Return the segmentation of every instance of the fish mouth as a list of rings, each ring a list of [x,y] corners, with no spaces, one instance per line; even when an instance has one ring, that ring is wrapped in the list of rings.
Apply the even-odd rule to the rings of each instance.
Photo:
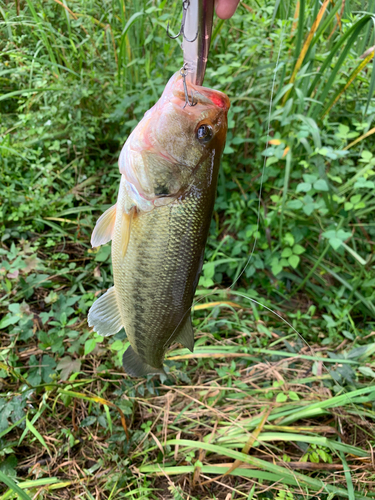
[[[222,108],[225,113],[230,109],[230,101],[227,95],[222,92],[212,89],[188,83],[187,89],[190,103],[193,100],[193,108],[197,103],[205,106],[209,105]],[[173,96],[180,100],[184,108],[187,104],[186,97],[182,77],[180,76],[175,82],[172,91]]]
[[[229,109],[230,105],[229,98],[224,94],[220,92],[210,89],[204,89],[205,92],[203,93],[199,90],[192,89],[188,94],[189,98],[189,104],[186,100],[186,97],[184,91],[179,89],[177,89],[173,92],[173,96],[178,99],[178,104],[180,108],[184,108],[188,105],[191,109],[198,104],[198,105],[218,107],[222,109],[226,113]]]

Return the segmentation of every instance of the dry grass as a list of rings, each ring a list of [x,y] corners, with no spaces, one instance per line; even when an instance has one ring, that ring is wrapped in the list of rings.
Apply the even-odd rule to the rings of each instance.
[[[28,417],[36,432],[29,431],[24,438],[22,428],[16,426],[5,436],[18,460],[17,468],[20,485],[34,498],[125,498],[195,498],[199,499],[266,498],[269,491],[281,498],[286,494],[298,498],[328,498],[330,491],[347,498],[371,498],[375,483],[373,403],[375,393],[357,369],[366,364],[353,357],[337,362],[344,353],[335,351],[336,362],[328,357],[327,350],[316,346],[301,349],[298,339],[289,338],[287,343],[273,331],[272,339],[255,331],[243,343],[243,334],[219,341],[203,332],[198,333],[196,352],[192,355],[184,349],[176,349],[168,354],[170,377],[166,380],[131,380],[118,369],[103,369],[107,354],[100,345],[87,358],[75,380],[41,385],[30,395]],[[332,380],[344,366],[351,366],[358,383],[341,386]],[[231,319],[239,312],[225,310],[216,320]],[[125,414],[130,436],[128,441],[121,421],[122,410]],[[39,353],[30,348],[20,356],[26,362],[28,356]],[[18,390],[14,384],[6,381],[2,391]],[[348,473],[353,486],[354,496],[349,496]],[[256,348],[258,342],[267,343],[266,348]],[[9,491],[0,498],[13,498]],[[247,320],[247,314],[243,312],[242,319]]]

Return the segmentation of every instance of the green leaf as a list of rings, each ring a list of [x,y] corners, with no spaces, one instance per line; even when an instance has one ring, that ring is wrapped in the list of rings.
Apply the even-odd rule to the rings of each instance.
[[[365,162],[370,162],[373,157],[373,155],[370,151],[366,150],[364,150],[363,152],[362,150],[361,156]]]
[[[86,427],[94,424],[95,422],[96,424],[97,418],[94,416],[88,416],[81,421],[80,426],[81,427]]]
[[[336,238],[332,238],[328,240],[333,249],[337,250],[342,244],[342,241],[340,239]]]
[[[286,205],[286,208],[292,210],[297,210],[302,208],[303,206],[303,202],[299,200],[290,200],[292,201],[288,201]]]
[[[293,253],[297,255],[300,255],[306,251],[306,249],[300,245],[298,244],[296,245],[294,245],[293,249]]]
[[[281,264],[280,266],[279,260],[277,263],[273,264],[272,263],[271,269],[274,276],[276,276],[281,272],[283,268]]]
[[[362,197],[362,195],[358,194],[351,196],[350,201],[353,205],[355,205],[360,202],[360,201]]]
[[[329,188],[327,183],[326,180],[322,179],[320,179],[316,181],[313,186],[317,191],[329,191]]]
[[[315,208],[315,203],[313,198],[309,195],[305,195],[303,200],[304,204],[303,210],[306,215],[311,215]]]
[[[303,178],[306,183],[308,183],[312,185],[318,178],[316,175],[308,174],[303,174]]]
[[[297,255],[291,255],[288,259],[289,264],[295,269],[298,265],[300,261],[300,257]]]
[[[375,188],[375,183],[372,181],[368,180],[367,181],[365,177],[359,177],[355,183],[354,186],[354,188],[367,188],[371,189]]]
[[[7,475],[9,477],[13,477],[14,479],[17,475],[16,466],[17,468],[18,461],[15,455],[10,455],[4,460],[0,463],[0,471]]]
[[[285,243],[291,246],[293,245],[295,240],[294,241],[294,236],[292,235],[293,234],[289,232],[284,235],[284,239]]]
[[[214,277],[215,273],[215,262],[206,262],[203,267],[203,274],[206,279],[211,279]]]
[[[287,401],[288,398],[287,395],[283,393],[279,393],[276,398],[276,402],[281,403]]]
[[[21,320],[21,317],[17,315],[11,314],[13,313],[9,313],[1,320],[0,325],[0,330],[3,329],[7,328],[8,326],[13,325],[17,323]]]
[[[110,344],[110,346],[109,346],[111,350],[119,351],[124,348],[124,342],[120,340],[116,340],[116,341]]]
[[[63,380],[68,380],[69,377],[71,373],[74,373],[79,372],[81,365],[81,361],[78,359],[71,360],[73,359],[69,356],[66,356],[61,359],[56,368],[57,370],[61,370],[60,376],[62,381]]]
[[[89,354],[95,349],[97,342],[97,340],[93,338],[90,338],[92,339],[88,339],[85,343],[84,350],[84,355],[88,355]]]
[[[364,366],[363,367],[359,367],[358,370],[361,373],[365,376],[368,377],[375,378],[375,373],[370,367]]]
[[[29,367],[27,375],[27,379],[29,383],[33,386],[36,386],[40,384],[42,380],[40,363],[37,359],[35,355],[31,355],[29,361]]]
[[[352,233],[348,232],[344,232],[346,231],[340,229],[340,230],[336,231],[334,230],[330,230],[323,233],[322,234],[323,237],[328,239],[331,246],[336,250],[341,246],[343,241],[344,241],[352,236]]]
[[[285,248],[282,253],[281,256],[286,258],[292,255],[292,249],[288,247],[289,248]]]
[[[52,377],[54,376],[56,364],[55,360],[51,357],[47,355],[43,355],[42,360],[41,367],[41,371],[42,379],[44,383],[52,382]]]
[[[288,395],[290,400],[295,401],[299,401],[300,399],[297,393],[293,391],[289,391]]]
[[[322,314],[323,318],[325,319],[327,323],[327,327],[330,328],[335,327],[337,324],[332,317],[332,316],[326,314]]]
[[[309,183],[303,182],[298,184],[296,190],[297,193],[302,192],[307,192],[311,190],[312,189],[312,185]]]
[[[95,256],[95,261],[98,262],[106,262],[111,254],[111,246],[109,245],[103,245],[105,246],[101,246]]]

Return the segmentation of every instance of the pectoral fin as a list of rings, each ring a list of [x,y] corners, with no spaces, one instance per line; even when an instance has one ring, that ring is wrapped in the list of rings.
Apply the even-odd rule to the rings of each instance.
[[[132,207],[128,213],[123,212],[122,218],[121,229],[121,244],[122,258],[124,258],[126,253],[130,237],[132,220],[136,210],[136,207]]]
[[[96,247],[102,245],[111,241],[114,228],[115,224],[116,212],[116,204],[110,208],[103,213],[98,220],[95,227],[91,237],[91,241],[92,247]]]
[[[95,332],[102,336],[107,336],[116,334],[123,326],[119,308],[117,302],[115,292],[115,287],[111,287],[108,291],[97,300],[92,306],[89,311],[88,318],[88,325],[94,328]]]
[[[192,353],[194,349],[194,333],[192,325],[191,320],[190,314],[189,314],[182,327],[178,335],[174,340],[190,350]]]
[[[131,346],[129,346],[123,356],[123,366],[126,373],[132,376],[139,377],[143,377],[149,374],[165,374],[163,368],[157,368],[153,367],[142,360],[140,356],[135,352]]]

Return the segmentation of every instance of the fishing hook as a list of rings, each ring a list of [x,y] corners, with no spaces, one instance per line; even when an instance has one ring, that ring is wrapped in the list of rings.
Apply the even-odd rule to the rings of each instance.
[[[192,107],[196,105],[197,103],[198,102],[194,102],[194,97],[193,92],[192,90],[191,97],[191,102],[190,104],[186,81],[187,71],[187,64],[186,62],[180,70],[180,74],[182,77],[185,96],[185,104],[183,108],[183,109],[188,105]]]
[[[184,28],[185,26],[186,14],[190,4],[190,0],[183,0],[183,15],[180,29],[179,33],[175,36],[170,35],[169,30],[169,23],[168,21],[167,28],[167,36],[171,39],[175,39],[179,37],[182,33],[184,39],[189,42],[193,42],[197,39],[198,33],[198,29],[194,38],[192,39],[188,39],[185,35]]]

